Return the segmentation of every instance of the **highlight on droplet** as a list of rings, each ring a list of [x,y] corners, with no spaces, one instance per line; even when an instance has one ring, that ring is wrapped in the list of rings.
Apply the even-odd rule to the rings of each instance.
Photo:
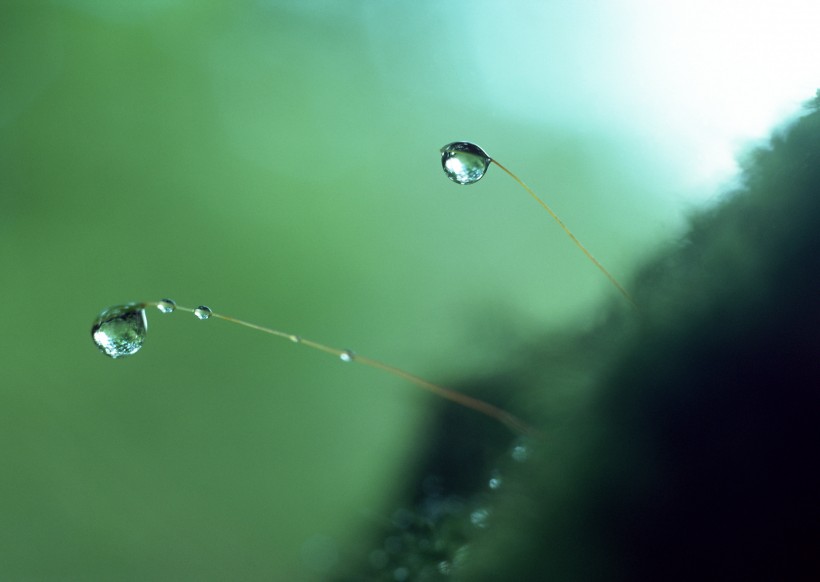
[[[492,158],[481,148],[473,143],[464,141],[450,142],[440,149],[442,167],[447,177],[454,182],[463,185],[474,184],[484,176],[490,164],[493,163],[500,168],[522,187],[525,191],[543,207],[591,262],[603,273],[612,284],[629,302],[637,310],[637,306],[629,294],[623,287],[586,248],[575,236],[552,209],[528,186],[516,175],[496,160]]]
[[[109,308],[100,313],[92,325],[91,333],[94,343],[103,353],[112,358],[119,358],[134,354],[141,349],[146,336],[148,323],[145,312],[145,304],[135,303],[130,303]]]

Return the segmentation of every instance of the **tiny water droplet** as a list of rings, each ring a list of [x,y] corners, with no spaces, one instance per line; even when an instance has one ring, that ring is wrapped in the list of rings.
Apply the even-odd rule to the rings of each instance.
[[[194,315],[201,320],[206,320],[210,318],[212,314],[212,310],[208,307],[203,305],[199,305],[194,311]]]
[[[118,358],[134,354],[142,347],[147,331],[147,320],[144,308],[144,304],[130,303],[109,308],[103,311],[93,323],[91,331],[93,341],[102,352],[112,358]]]
[[[473,511],[470,515],[470,520],[473,525],[479,528],[486,528],[488,525],[488,521],[490,514],[489,510],[485,508],[480,508]]]
[[[523,438],[514,445],[511,451],[511,456],[515,461],[519,462],[523,462],[528,460],[531,454],[531,450],[529,445]]]
[[[159,311],[166,314],[173,313],[176,309],[176,304],[173,300],[165,298],[158,302],[157,307]]]
[[[348,349],[343,351],[342,352],[339,357],[344,362],[350,362],[354,360],[355,359],[355,355],[353,351]]]
[[[489,480],[488,485],[490,489],[495,490],[499,489],[501,486],[503,481],[500,472],[494,471]]]
[[[484,176],[492,160],[480,147],[469,142],[453,142],[441,148],[441,158],[443,170],[450,180],[463,185],[475,183]]]
[[[297,335],[290,335],[289,339],[294,343],[301,343],[302,340],[301,336]]]

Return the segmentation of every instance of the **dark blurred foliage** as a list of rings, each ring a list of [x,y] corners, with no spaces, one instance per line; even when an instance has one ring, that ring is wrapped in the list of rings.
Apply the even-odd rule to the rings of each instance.
[[[640,313],[614,304],[594,327],[578,332],[546,335],[510,354],[517,364],[495,376],[464,380],[459,388],[509,407],[543,427],[545,438],[530,442],[517,441],[481,416],[445,406],[404,492],[397,495],[397,510],[376,528],[371,554],[354,557],[336,580],[777,580],[820,580],[820,270],[820,91],[803,116],[746,157],[741,185],[714,206],[693,215],[688,233],[644,266],[632,286]]]

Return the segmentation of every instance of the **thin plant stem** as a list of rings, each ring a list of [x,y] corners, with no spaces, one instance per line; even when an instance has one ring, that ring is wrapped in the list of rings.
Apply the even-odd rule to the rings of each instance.
[[[530,194],[550,215],[571,239],[575,244],[587,257],[609,280],[630,303],[634,309],[638,309],[637,305],[629,294],[622,286],[606,269],[586,248],[575,236],[552,209],[528,186],[516,175],[503,165],[494,159],[489,160],[506,173]]]
[[[435,395],[485,415],[501,423],[514,432],[524,435],[534,437],[541,436],[539,431],[514,415],[498,407],[481,400],[442,386],[435,384],[408,372],[375,359],[364,356],[345,349],[340,349],[293,334],[288,333],[211,311],[209,318],[220,319],[241,326],[281,338],[323,352],[385,372],[405,380]],[[192,313],[196,312],[192,308],[176,305],[176,310]],[[152,302],[145,305],[156,307],[159,302]]]

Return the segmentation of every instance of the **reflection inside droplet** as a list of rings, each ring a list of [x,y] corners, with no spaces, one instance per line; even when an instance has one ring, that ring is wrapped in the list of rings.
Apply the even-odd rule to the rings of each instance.
[[[441,148],[442,166],[445,173],[450,180],[462,185],[475,183],[483,177],[489,166],[491,159],[480,147],[469,142],[453,142]]]
[[[176,304],[173,300],[165,298],[167,299],[163,299],[157,303],[157,307],[159,311],[166,314],[173,313],[176,309]]]
[[[147,320],[143,304],[132,303],[109,308],[103,311],[94,322],[91,332],[93,341],[102,352],[112,358],[118,358],[134,354],[142,347],[147,331]]]
[[[194,311],[194,315],[201,320],[206,320],[210,318],[212,314],[212,310],[208,307],[203,305],[199,305]]]

